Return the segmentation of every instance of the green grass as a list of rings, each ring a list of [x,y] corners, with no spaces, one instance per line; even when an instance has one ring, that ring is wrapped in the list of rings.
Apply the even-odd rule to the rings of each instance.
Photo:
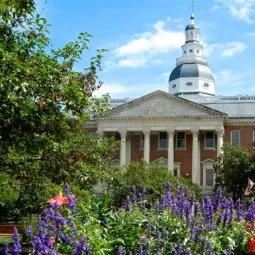
[[[5,244],[6,242],[11,243],[12,241],[12,237],[8,237],[0,236],[0,244]]]

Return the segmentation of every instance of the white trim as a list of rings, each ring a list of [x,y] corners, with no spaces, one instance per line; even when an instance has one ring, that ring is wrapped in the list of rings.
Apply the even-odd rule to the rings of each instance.
[[[180,170],[181,164],[180,162],[176,162],[174,163],[173,176],[174,174],[174,169],[177,169],[177,176],[180,177],[181,176],[180,173],[181,168]]]
[[[213,186],[206,186],[206,170],[210,169],[214,170],[213,169],[214,160],[209,158],[201,162],[203,171],[203,181],[202,186],[205,187],[213,187],[215,184],[215,178],[216,176],[214,172],[213,174]]]
[[[167,168],[168,161],[169,160],[164,157],[160,157],[156,159],[151,162],[151,164],[153,164],[163,166]]]
[[[238,132],[239,134],[239,140],[237,145],[240,145],[240,137],[241,133],[240,135],[240,130],[231,130],[231,142],[230,140],[231,144],[232,145],[233,145],[232,140],[232,133],[234,132]]]

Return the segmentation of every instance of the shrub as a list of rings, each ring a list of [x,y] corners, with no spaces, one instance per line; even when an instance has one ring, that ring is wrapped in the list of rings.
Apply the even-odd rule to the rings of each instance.
[[[123,205],[123,201],[125,200],[127,195],[130,195],[133,186],[134,184],[138,192],[142,192],[143,188],[146,187],[147,193],[147,199],[150,201],[154,201],[160,198],[161,195],[164,190],[164,185],[168,182],[172,184],[173,190],[175,193],[176,189],[176,184],[179,183],[185,188],[183,189],[187,189],[192,193],[194,191],[197,197],[200,197],[200,189],[198,185],[194,184],[188,179],[173,176],[165,167],[160,166],[151,164],[147,164],[143,162],[134,162],[115,172],[113,178],[109,184],[109,190],[112,197],[112,201],[114,206],[119,207]]]

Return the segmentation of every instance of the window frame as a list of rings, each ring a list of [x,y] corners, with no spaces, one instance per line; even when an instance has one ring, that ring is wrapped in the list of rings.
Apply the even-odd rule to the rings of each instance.
[[[254,150],[255,148],[255,130],[253,130],[253,135],[252,144]]]
[[[204,149],[207,150],[215,150],[215,133],[212,131],[206,131],[204,134]],[[212,147],[207,147],[207,142],[206,144],[207,140],[207,136],[206,138],[207,133],[212,133],[213,136],[212,141],[213,139],[213,143]]]
[[[202,186],[210,187],[214,187],[215,183],[215,175],[213,169],[213,168],[206,167],[204,170],[204,176],[203,180],[204,178],[203,182],[204,180],[204,185]],[[212,185],[207,185],[207,171],[210,171],[208,170],[212,171]]]
[[[176,144],[175,149],[178,150],[186,150],[186,132],[182,131],[177,131],[176,134]],[[184,142],[184,146],[182,147],[178,147],[178,140],[181,140],[179,139],[178,138],[178,134],[180,133],[184,133],[184,139],[183,137]]]
[[[231,144],[231,145],[236,146],[240,145],[241,143],[240,144],[241,140],[241,137],[240,130],[231,130],[231,138],[230,136],[231,142],[230,140]],[[239,136],[238,138],[239,138],[238,144],[233,144],[233,132],[238,132]]]
[[[168,146],[168,136],[167,132],[159,132],[158,137],[158,150],[167,150]],[[161,147],[160,141],[161,139],[161,134],[166,134],[166,146],[165,147]]]
[[[145,134],[141,133],[139,139],[140,139],[139,144],[139,148],[140,150],[144,150],[144,135]]]

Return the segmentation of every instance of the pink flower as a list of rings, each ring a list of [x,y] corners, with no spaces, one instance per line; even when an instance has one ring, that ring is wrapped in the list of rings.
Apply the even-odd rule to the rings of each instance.
[[[59,194],[55,196],[55,197],[48,200],[48,203],[52,204],[56,204],[60,206],[67,204],[68,204],[68,197],[63,197],[62,194]]]

